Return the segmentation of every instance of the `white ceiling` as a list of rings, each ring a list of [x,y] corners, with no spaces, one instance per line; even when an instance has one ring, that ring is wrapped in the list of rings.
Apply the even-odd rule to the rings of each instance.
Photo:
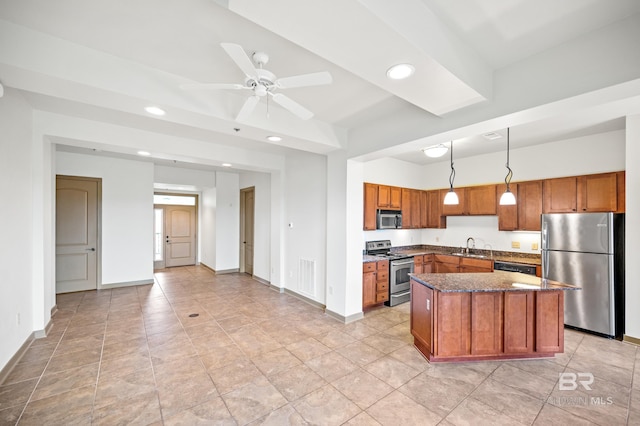
[[[200,140],[213,140],[258,151],[282,153],[291,148],[324,154],[336,149],[346,149],[356,158],[367,159],[388,156],[420,164],[430,163],[419,148],[456,139],[456,156],[462,157],[503,150],[505,140],[488,141],[480,136],[492,130],[501,134],[510,126],[512,148],[624,128],[624,115],[638,108],[640,70],[600,78],[604,83],[583,84],[585,89],[603,91],[620,84],[634,83],[633,91],[601,92],[601,100],[590,97],[549,108],[555,102],[581,94],[572,88],[556,96],[531,92],[505,102],[501,83],[522,66],[534,71],[549,52],[583,42],[596,47],[599,34],[612,35],[625,22],[640,23],[640,0],[405,0],[401,3],[382,0],[333,0],[301,2],[297,0],[184,0],[88,1],[79,0],[0,0],[0,49],[0,81],[5,87],[19,89],[36,109]],[[241,44],[247,52],[266,51],[271,58],[266,67],[279,77],[329,70],[333,77],[332,85],[286,90],[286,94],[316,114],[305,122],[271,102],[268,117],[264,100],[245,123],[233,121],[245,98],[245,92],[180,90],[180,83],[242,82],[243,74],[220,46],[221,42]],[[389,66],[406,60],[416,65],[416,74],[403,82],[389,81],[384,74]],[[150,117],[141,108],[153,102],[167,110],[165,118]],[[263,138],[270,134],[281,134],[283,141],[274,145]],[[539,80],[556,81],[544,70]],[[375,133],[369,145],[364,135]],[[603,52],[617,47],[602,45]],[[628,63],[638,63],[637,53]],[[612,69],[625,69],[612,63]]]

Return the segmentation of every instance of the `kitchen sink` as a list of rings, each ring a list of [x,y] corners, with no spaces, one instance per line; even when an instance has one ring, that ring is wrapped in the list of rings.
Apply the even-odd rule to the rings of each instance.
[[[463,257],[480,258],[487,258],[487,256],[486,255],[478,254],[469,254],[465,253],[455,252],[456,253],[451,253],[451,255]]]

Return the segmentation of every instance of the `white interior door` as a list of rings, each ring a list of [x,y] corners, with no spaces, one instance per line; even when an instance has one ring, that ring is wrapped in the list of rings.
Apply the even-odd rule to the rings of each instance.
[[[56,293],[63,293],[87,290],[93,290],[97,288],[98,213],[99,180],[68,177],[57,177],[56,182]]]
[[[164,206],[165,230],[165,266],[168,267],[178,266],[195,265],[196,261],[196,210],[195,206],[174,205],[176,206]]]

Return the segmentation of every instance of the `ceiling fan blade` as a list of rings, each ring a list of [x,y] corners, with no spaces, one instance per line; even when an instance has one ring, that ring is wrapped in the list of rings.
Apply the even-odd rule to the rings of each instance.
[[[300,118],[304,120],[310,119],[314,114],[299,104],[288,97],[279,93],[277,93],[272,95],[274,101]]]
[[[232,90],[245,89],[250,89],[242,84],[230,83],[194,83],[192,84],[184,84],[180,85],[180,88],[189,90],[193,89],[200,90],[200,89],[205,90],[213,90],[228,89]]]
[[[332,83],[332,77],[329,72],[323,71],[325,72],[319,72],[288,77],[280,78],[275,82],[278,87],[283,89],[290,88],[311,86],[324,85]]]
[[[255,78],[258,74],[252,62],[245,52],[243,48],[239,45],[231,43],[221,43],[222,47],[231,58],[244,73],[248,77]]]
[[[259,96],[250,96],[245,102],[237,116],[235,121],[241,122],[245,121],[254,110],[259,100]]]

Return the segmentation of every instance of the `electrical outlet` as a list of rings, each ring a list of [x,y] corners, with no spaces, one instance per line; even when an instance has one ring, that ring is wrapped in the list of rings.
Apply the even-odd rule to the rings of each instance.
[[[511,246],[512,248],[519,249],[520,247],[520,242],[518,241],[512,241]]]
[[[435,240],[435,242],[439,242],[440,241],[439,237],[436,237]]]
[[[531,250],[538,250],[538,244],[539,243],[535,242],[531,244]]]

